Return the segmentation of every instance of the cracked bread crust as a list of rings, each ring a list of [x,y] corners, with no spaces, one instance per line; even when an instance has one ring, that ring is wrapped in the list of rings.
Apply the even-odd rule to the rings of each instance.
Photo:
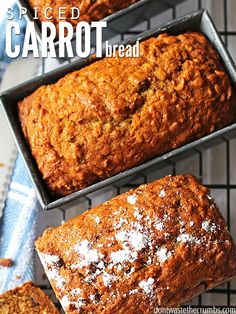
[[[39,9],[38,13],[40,22],[48,21],[45,17],[44,11],[47,7],[51,7],[53,10],[49,10],[48,14],[52,15],[52,19],[49,21],[54,23],[58,33],[59,25],[59,21],[65,21],[69,22],[73,25],[74,29],[78,23],[78,22],[83,21],[91,22],[100,20],[111,14],[116,12],[127,7],[132,4],[139,0],[77,0],[27,0],[31,8],[38,7]],[[78,7],[80,11],[80,19],[71,19],[71,8]],[[60,6],[66,8],[65,19],[60,20],[58,16]]]
[[[136,189],[118,196],[107,202],[90,210],[58,227],[47,229],[42,236],[36,242],[36,247],[47,275],[66,313],[132,314],[143,313],[153,313],[155,308],[166,307],[174,307],[182,304],[204,291],[213,287],[231,278],[236,275],[236,256],[235,247],[228,230],[225,222],[207,188],[203,186],[191,175],[180,175],[175,177],[169,176],[147,185],[142,185]]]
[[[236,101],[230,80],[220,62],[218,53],[201,33],[186,33],[176,36],[163,34],[140,43],[140,58],[106,58],[67,75],[54,84],[43,86],[21,101],[18,106],[19,117],[25,137],[49,190],[58,195],[67,195],[140,164],[150,159],[167,152],[224,127],[234,122],[236,118]]]
[[[0,314],[59,314],[59,312],[46,294],[40,289],[32,282],[28,282],[23,285],[12,290],[8,291],[0,296]]]

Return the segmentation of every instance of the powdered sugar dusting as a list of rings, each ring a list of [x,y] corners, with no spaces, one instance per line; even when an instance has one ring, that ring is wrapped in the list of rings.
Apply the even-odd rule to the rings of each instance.
[[[97,225],[100,224],[101,220],[100,217],[99,217],[95,215],[93,217]]]
[[[110,273],[104,272],[103,275],[103,282],[106,287],[112,286],[111,285],[115,278],[115,276],[108,274]]]
[[[149,256],[147,261],[146,264],[147,265],[151,265],[153,261],[153,259]]]
[[[163,216],[163,221],[169,220],[168,219],[169,217],[167,213],[166,212]]]
[[[134,215],[134,217],[138,220],[142,219],[143,217],[144,216],[140,213],[139,212],[137,208],[135,208]]]
[[[184,233],[180,234],[177,238],[177,242],[188,243],[192,243],[199,244],[202,242],[199,239],[194,236],[190,234]]]
[[[52,280],[55,284],[57,288],[62,289],[63,289],[65,284],[65,280],[60,274],[60,267],[59,265],[60,261],[60,257],[55,255],[52,255],[44,253],[38,252],[40,259],[50,281]]]
[[[40,253],[40,255],[43,259],[44,263],[46,263],[47,266],[55,265],[55,264],[59,263],[60,259],[60,257],[56,255],[52,255],[44,253]]]
[[[165,190],[162,189],[159,194],[159,197],[164,198],[166,194]]]
[[[139,231],[131,230],[129,231],[123,231],[119,232],[116,236],[116,239],[122,242],[126,242],[132,246],[135,250],[140,250],[146,247],[146,246],[148,242],[148,237],[144,234]]]
[[[120,229],[121,229],[121,228],[124,224],[128,224],[128,220],[123,218],[120,218],[120,220],[118,224],[114,224],[115,229],[118,229],[116,230]]]
[[[85,299],[81,297],[79,297],[77,301],[71,301],[69,297],[69,295],[65,295],[60,301],[60,302],[62,306],[65,311],[71,306],[75,307],[78,311],[84,304],[85,306]]]
[[[92,293],[89,297],[90,300],[93,301],[95,300],[95,295],[93,294]]]
[[[126,230],[123,228],[116,233],[115,238],[121,246],[121,249],[110,253],[110,262],[107,264],[109,270],[116,266],[116,271],[122,271],[124,263],[129,264],[135,262],[138,258],[140,251],[148,247],[150,250],[152,247],[152,241],[150,237],[150,233],[149,228],[153,228],[153,220],[150,216],[145,216],[144,221],[146,222],[140,222],[139,220],[144,217],[143,210],[139,208],[134,206],[134,215],[138,221],[132,221],[129,223],[125,218],[125,223],[127,222]],[[135,267],[131,267],[129,272],[124,274],[131,275],[135,271]],[[133,195],[132,194],[131,203],[134,203]],[[152,261],[149,255],[147,259]],[[114,226],[116,230],[117,230],[117,226]],[[136,199],[136,194],[134,198]],[[122,223],[122,228],[124,225]]]
[[[148,278],[148,280],[146,281],[144,280],[139,283],[139,287],[143,290],[145,294],[152,294],[153,292],[153,287],[154,279],[152,278]]]
[[[160,262],[160,263],[164,263],[167,259],[168,261],[169,256],[170,258],[172,254],[171,252],[166,249],[168,248],[160,248],[156,253],[157,256]]]
[[[202,229],[206,231],[207,232],[213,232],[215,231],[217,227],[215,223],[213,222],[212,224],[209,220],[205,220],[207,221],[202,222]]]
[[[125,274],[128,276],[132,275],[131,274],[135,272],[135,268],[133,267],[131,267],[130,271],[127,273]]]
[[[122,266],[123,265],[119,264],[116,269],[118,270],[116,271],[122,271]]]
[[[191,228],[194,224],[194,221],[190,221],[189,225]]]
[[[125,231],[119,231],[121,232],[117,233],[115,237],[116,237],[116,239],[122,242],[124,242],[126,240],[127,236],[127,232]]]
[[[96,296],[93,294],[92,293],[89,297],[90,301],[92,301],[93,305],[94,304],[98,303],[96,301]]]
[[[74,265],[72,265],[72,268],[77,268],[81,267],[88,266],[93,263],[98,263],[104,256],[95,249],[92,249],[91,247],[91,243],[87,240],[85,240],[83,241],[74,247],[74,248],[77,253],[81,255],[81,260],[78,264]]]
[[[78,305],[78,309],[80,309],[84,304],[85,306],[85,299],[81,297],[78,299],[77,307]]]
[[[154,228],[155,228],[160,231],[162,231],[164,228],[164,223],[162,221],[158,220],[154,223]]]
[[[73,289],[70,293],[70,294],[65,295],[61,298],[60,302],[62,306],[65,311],[71,306],[75,307],[78,311],[83,305],[85,305],[86,302],[84,298],[80,297],[79,296],[81,292],[81,289]],[[70,298],[72,295],[75,299],[76,297],[76,301],[71,301]]]
[[[105,268],[105,264],[104,261],[100,261],[97,266],[99,269],[104,269]]]
[[[130,194],[127,198],[127,202],[132,205],[136,205],[135,204],[137,200],[137,195],[133,194],[131,196]]]
[[[73,296],[77,296],[81,294],[82,290],[78,288],[74,288],[76,289],[71,290],[70,294]]]
[[[126,261],[133,262],[138,258],[138,256],[137,252],[134,251],[129,249],[130,248],[125,247],[124,249],[116,251],[111,253],[111,259],[114,264],[117,264],[122,263]]]
[[[68,295],[65,295],[65,297],[64,295],[60,301],[61,304],[64,310],[65,310],[70,306],[72,302],[70,300]]]

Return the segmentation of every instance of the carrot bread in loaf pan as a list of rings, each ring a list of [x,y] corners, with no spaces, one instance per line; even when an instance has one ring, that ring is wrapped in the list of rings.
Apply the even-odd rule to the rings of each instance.
[[[57,195],[66,195],[140,164],[148,160],[233,123],[236,119],[236,101],[230,80],[220,62],[218,54],[203,34],[192,32],[174,36],[163,34],[140,43],[140,58],[106,58],[67,75],[54,84],[43,86],[18,103],[18,112],[23,132],[38,166],[49,189]]]
[[[228,230],[225,222],[207,188],[203,186],[192,175],[166,177],[148,185],[142,185],[136,189],[118,196],[111,200],[90,210],[58,227],[47,229],[41,238],[36,241],[36,247],[47,275],[66,313],[142,314],[153,313],[155,308],[166,307],[174,307],[180,305],[203,292],[231,278],[236,275],[236,256],[235,247]]]
[[[85,21],[89,22],[96,21],[100,20],[109,15],[127,7],[132,4],[140,0],[92,0],[56,0],[58,1],[50,0],[26,0],[31,8],[38,8],[39,18],[41,22],[45,21],[47,22],[48,20],[45,15],[45,10],[48,10],[47,14],[53,18],[49,21],[54,23],[58,30],[59,22],[62,21],[67,21],[71,23],[75,28],[79,21]],[[72,19],[72,12],[71,10],[74,6],[80,10],[80,17],[77,19]],[[65,19],[59,19],[59,8],[66,8],[63,18],[65,15]],[[46,9],[50,6],[50,10]]]
[[[32,282],[28,282],[23,285],[7,292],[1,295],[0,296],[0,314],[59,314],[59,312],[46,294],[33,283]]]

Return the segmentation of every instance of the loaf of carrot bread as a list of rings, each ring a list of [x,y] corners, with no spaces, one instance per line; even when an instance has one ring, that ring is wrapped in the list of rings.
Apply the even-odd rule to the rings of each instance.
[[[0,314],[59,314],[59,312],[46,294],[42,290],[35,286],[32,282],[28,282],[21,286],[7,292],[1,295],[0,296]]]
[[[178,306],[204,291],[213,287],[231,278],[236,275],[236,251],[225,222],[207,188],[203,186],[191,175],[179,176],[169,176],[148,185],[142,185],[137,189],[121,195],[93,209],[88,211],[58,227],[47,229],[41,238],[36,241],[36,247],[47,275],[66,313],[88,313],[111,314],[118,313],[122,314],[153,313],[155,308]]]
[[[57,29],[60,21],[59,16],[59,8],[66,8],[65,13],[66,18],[61,21],[67,21],[71,23],[75,27],[79,21],[86,21],[88,22],[100,20],[109,15],[120,10],[125,8],[139,0],[76,0],[28,0],[28,4],[29,4],[31,8],[38,8],[39,17],[40,21],[48,21],[45,16],[45,8],[52,8],[46,13],[53,17],[50,21],[56,25]],[[71,10],[74,6],[80,10],[80,19],[71,19],[72,15],[72,11]]]
[[[50,190],[59,195],[65,195],[86,187],[96,182],[133,167],[145,161],[178,147],[190,141],[201,137],[225,126],[236,120],[236,103],[230,80],[220,63],[217,52],[204,36],[198,33],[185,33],[178,36],[163,34],[140,43],[140,57],[128,58],[106,58],[67,75],[54,84],[41,87],[19,103],[19,117],[23,131],[40,170]]]

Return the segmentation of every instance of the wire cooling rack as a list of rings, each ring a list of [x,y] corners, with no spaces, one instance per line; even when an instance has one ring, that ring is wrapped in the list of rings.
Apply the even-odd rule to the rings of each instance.
[[[80,199],[76,205],[66,210],[57,209],[46,212],[40,211],[38,223],[37,234],[40,235],[44,229],[50,226],[58,225],[72,217],[78,215],[84,211],[101,203],[121,193],[138,186],[143,183],[150,182],[169,174],[192,173],[201,180],[203,184],[209,187],[227,222],[234,239],[236,240],[236,139],[222,137],[217,145],[204,151],[196,150],[189,156],[168,160],[165,166],[160,169],[153,168],[133,178],[105,188]],[[133,17],[137,24],[124,32],[120,33],[111,28],[109,30],[109,42],[117,42],[164,23],[177,17],[201,8],[207,9],[211,15],[222,37],[234,60],[236,60],[236,0],[191,0],[187,1],[167,0],[150,1],[150,8],[142,15]],[[228,307],[232,307],[236,309],[236,279],[232,281],[205,293],[191,301],[188,305],[200,308],[212,308],[213,306],[221,308]],[[37,256],[35,258],[36,280],[37,284],[51,296],[57,302],[47,280]],[[45,73],[72,60],[64,60],[62,61],[49,58],[42,60],[42,65],[41,72]]]

